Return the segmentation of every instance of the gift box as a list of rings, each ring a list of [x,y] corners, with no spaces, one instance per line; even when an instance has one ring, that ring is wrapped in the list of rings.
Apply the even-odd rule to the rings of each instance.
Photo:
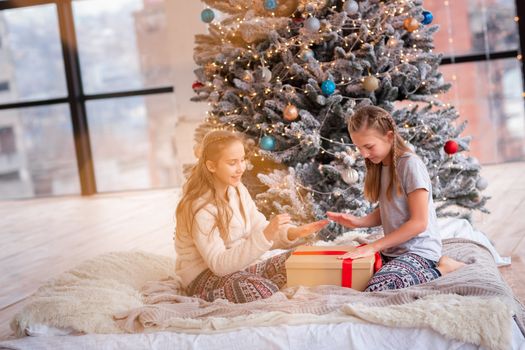
[[[381,267],[381,259],[378,252],[373,256],[355,259],[339,259],[337,257],[357,248],[354,246],[299,246],[287,260],[285,264],[287,275],[287,283],[288,287],[297,286],[336,285],[350,288],[361,291],[365,290],[369,280],[374,273]]]

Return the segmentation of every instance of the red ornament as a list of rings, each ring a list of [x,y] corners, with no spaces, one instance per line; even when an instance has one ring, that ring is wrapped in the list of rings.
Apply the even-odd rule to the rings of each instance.
[[[200,83],[202,82],[196,81],[192,84],[192,89],[195,90],[200,89],[200,88],[204,87],[204,84]]]
[[[445,143],[444,148],[445,152],[450,155],[455,154],[458,150],[458,145],[455,141],[451,140],[450,140]]]
[[[294,23],[301,23],[305,21],[306,20],[302,17],[293,17],[292,19]]]

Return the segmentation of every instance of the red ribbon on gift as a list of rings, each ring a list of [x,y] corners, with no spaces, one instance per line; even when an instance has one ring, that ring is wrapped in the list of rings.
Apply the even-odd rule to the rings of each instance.
[[[349,258],[342,259],[342,287],[346,287],[351,288],[352,280],[352,263],[353,259]],[[325,251],[304,251],[294,252],[293,255],[343,255],[349,252],[347,251],[327,250]],[[378,251],[374,256],[375,257],[374,266],[374,274],[382,267],[382,260]],[[367,244],[361,244],[357,248],[365,245]]]

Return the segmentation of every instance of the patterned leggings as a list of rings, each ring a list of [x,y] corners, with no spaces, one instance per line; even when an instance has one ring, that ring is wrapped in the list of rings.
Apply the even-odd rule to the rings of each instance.
[[[271,296],[286,284],[286,277],[285,262],[292,252],[290,251],[285,253],[274,256],[257,264],[250,266],[244,270],[232,273],[221,277],[214,274],[208,269],[199,274],[187,287],[187,295],[198,297],[211,302],[217,299],[226,299],[231,302],[236,303],[244,303],[267,298]]]
[[[389,257],[382,255],[384,266],[371,278],[365,291],[370,292],[405,288],[414,285],[425,283],[435,279],[441,276],[440,272],[437,268],[437,262],[425,258],[413,253],[407,253],[395,258]]]

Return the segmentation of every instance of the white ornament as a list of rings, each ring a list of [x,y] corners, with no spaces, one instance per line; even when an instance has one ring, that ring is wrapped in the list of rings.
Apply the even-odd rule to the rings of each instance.
[[[320,20],[315,17],[309,17],[304,23],[304,28],[305,26],[306,30],[312,33],[316,33],[319,31],[320,27]]]
[[[272,73],[269,68],[266,67],[262,67],[261,69],[261,73],[262,79],[266,82],[270,82],[272,78]]]
[[[481,191],[485,190],[488,186],[488,181],[484,178],[480,177],[477,181],[476,184],[476,188]]]
[[[359,176],[358,172],[355,169],[349,168],[341,171],[341,176],[344,181],[348,184],[354,184],[359,180]]]
[[[354,0],[348,0],[344,3],[343,8],[343,9],[348,15],[352,15],[357,13],[359,9],[359,7],[358,3]]]

